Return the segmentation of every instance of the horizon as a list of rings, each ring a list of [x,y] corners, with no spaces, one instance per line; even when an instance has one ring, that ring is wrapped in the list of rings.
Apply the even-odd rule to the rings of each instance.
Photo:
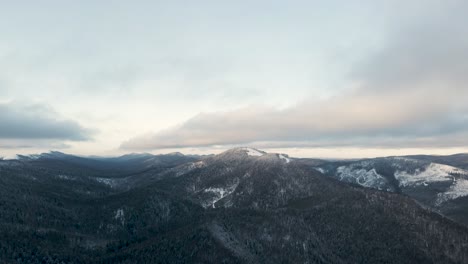
[[[422,155],[441,157],[460,155],[468,154],[468,152],[461,152],[443,155],[433,154],[426,154],[416,153],[400,155],[367,156],[359,157],[329,157],[307,156],[306,157],[300,156],[294,156],[289,154],[285,152],[265,151],[264,149],[252,148],[248,146],[241,146],[225,149],[220,150],[210,153],[207,152],[203,153],[185,153],[180,151],[170,152],[160,152],[156,153],[146,152],[132,152],[123,154],[115,155],[104,156],[96,155],[82,155],[69,153],[60,151],[52,150],[45,152],[30,154],[17,154],[13,157],[6,157],[0,156],[0,160],[17,160],[21,158],[21,156],[27,157],[40,156],[40,155],[57,153],[76,157],[93,159],[94,158],[117,158],[125,156],[134,155],[162,155],[181,154],[185,156],[191,156],[189,155],[200,156],[206,156],[217,155],[229,150],[236,149],[253,149],[265,152],[271,154],[284,154],[291,158],[298,159],[309,159],[336,160],[358,160],[380,158],[393,157],[416,156]]]
[[[80,156],[118,156],[133,152],[158,154],[176,151],[191,154],[217,153],[236,146],[245,146],[307,158],[349,159],[410,155],[448,155],[468,152],[468,64],[464,58],[468,52],[468,29],[465,25],[468,2],[459,0],[373,1],[308,1],[298,0],[283,2],[262,0],[227,3],[209,0],[187,3],[183,1],[140,1],[136,4],[118,0],[111,3],[87,2],[71,3],[52,1],[22,3],[12,2],[4,3],[0,12],[0,70],[0,156],[10,158],[18,154],[37,154],[49,151],[58,151]]]

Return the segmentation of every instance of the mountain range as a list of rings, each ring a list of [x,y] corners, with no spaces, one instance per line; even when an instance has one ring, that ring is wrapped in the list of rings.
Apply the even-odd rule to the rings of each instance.
[[[391,157],[346,161],[292,158],[285,154],[269,153],[251,148],[234,148],[217,155],[202,156],[173,153],[165,155],[133,154],[113,158],[81,157],[55,152],[29,156],[20,156],[15,160],[0,160],[0,259],[5,263],[468,263],[468,155]]]

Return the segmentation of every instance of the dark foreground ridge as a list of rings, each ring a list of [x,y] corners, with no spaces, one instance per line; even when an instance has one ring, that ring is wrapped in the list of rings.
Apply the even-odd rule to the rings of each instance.
[[[428,156],[347,162],[332,162],[308,159],[293,159],[284,154],[274,154],[248,148],[236,148],[214,156],[187,156],[176,153],[168,155],[135,154],[114,158],[83,158],[55,152],[36,156],[22,156],[19,160],[0,160],[0,262],[5,263],[468,263],[468,229],[465,224],[466,202],[462,187],[465,179],[463,160],[456,155],[456,165],[433,161]],[[446,179],[453,178],[448,186]]]

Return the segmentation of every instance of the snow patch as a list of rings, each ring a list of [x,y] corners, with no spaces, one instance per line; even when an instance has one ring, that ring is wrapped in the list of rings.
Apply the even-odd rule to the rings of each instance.
[[[363,169],[358,169],[353,166],[342,166],[337,168],[337,174],[340,178],[341,182],[342,181],[354,182],[362,186],[367,187],[376,188],[380,190],[387,190],[388,183],[386,179],[382,176],[376,172],[374,168],[369,170]]]
[[[247,151],[247,155],[250,156],[261,156],[265,155],[265,154],[255,149],[251,148],[245,148],[243,149]]]
[[[94,178],[97,182],[107,185],[111,187],[115,187],[116,183],[117,182],[113,179],[107,178],[102,178],[96,177],[98,178]]]
[[[323,174],[327,173],[326,172],[323,168],[317,167],[313,168]]]
[[[439,193],[435,205],[439,205],[446,201],[456,199],[460,197],[468,196],[468,180],[464,179],[458,179],[450,188],[449,190],[443,193]]]
[[[76,178],[72,176],[64,175],[56,175],[56,178],[64,180],[75,180]]]
[[[453,181],[454,177],[451,175],[452,173],[466,175],[468,174],[466,171],[452,166],[434,163],[430,163],[423,171],[417,169],[415,173],[411,174],[405,171],[395,171],[395,177],[399,182],[402,187],[412,186],[427,185],[432,182],[442,182]]]
[[[118,209],[115,214],[114,219],[119,219],[123,217],[124,217],[124,210],[122,209]]]
[[[205,167],[206,165],[204,161],[200,161],[192,163],[189,167],[189,170],[191,170]]]
[[[122,209],[118,209],[115,214],[114,219],[115,219],[121,222],[122,226],[123,224],[124,226],[125,220],[124,210]]]
[[[291,160],[287,157],[282,154],[280,154],[278,155],[280,159],[284,160],[286,163],[289,163]]]
[[[215,203],[227,196],[233,193],[237,187],[239,183],[237,180],[235,183],[229,186],[224,187],[212,187],[204,189],[204,192],[210,192],[214,194],[214,197],[202,205],[206,208],[209,207],[215,208]]]

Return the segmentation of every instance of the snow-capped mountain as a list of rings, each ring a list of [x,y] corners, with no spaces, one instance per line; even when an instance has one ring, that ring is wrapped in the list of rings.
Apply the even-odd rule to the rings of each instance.
[[[293,170],[298,170],[291,158],[287,154],[269,153],[252,148],[234,148],[217,155],[195,162],[182,165],[162,174],[165,181],[178,182],[170,185],[173,189],[178,188],[179,192],[187,194],[206,208],[239,206],[266,207],[286,202],[293,192],[297,195],[302,192],[306,194],[306,185],[300,183],[308,179],[299,177],[306,172],[294,173],[295,177],[289,177]],[[268,195],[268,199],[257,201],[253,196],[261,193]]]

